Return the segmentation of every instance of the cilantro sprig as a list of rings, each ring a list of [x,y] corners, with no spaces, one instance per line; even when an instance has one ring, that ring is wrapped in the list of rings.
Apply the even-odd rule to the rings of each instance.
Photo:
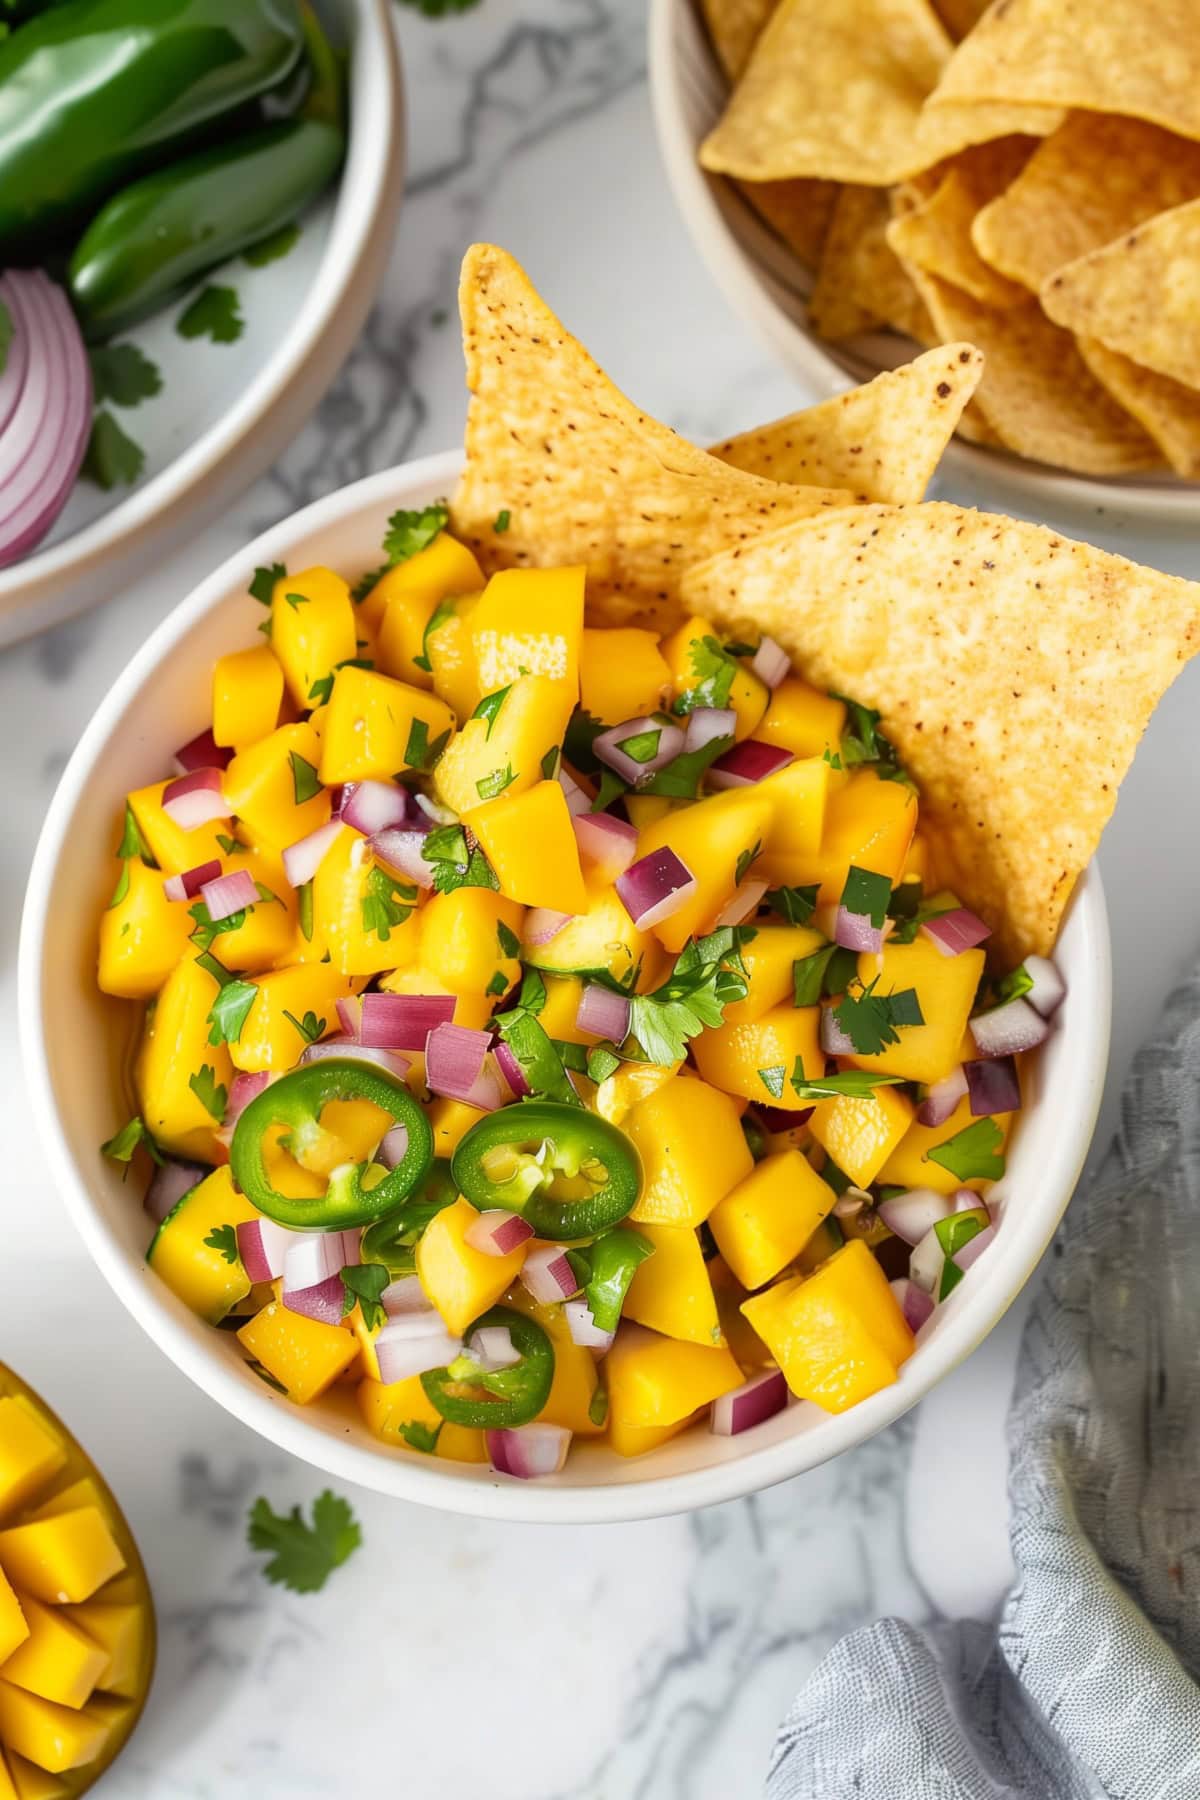
[[[356,1303],[360,1307],[364,1324],[369,1331],[384,1325],[386,1314],[380,1298],[393,1279],[390,1270],[382,1263],[372,1262],[359,1265],[348,1265],[339,1272],[344,1291],[343,1300],[343,1317],[352,1312]]]
[[[375,867],[368,873],[361,901],[362,924],[364,933],[374,934],[383,942],[389,942],[391,930],[405,923],[412,914],[417,898],[417,890],[413,886],[400,882],[380,868]]]
[[[833,1008],[834,1019],[853,1045],[855,1053],[862,1055],[878,1055],[889,1045],[900,1042],[900,1028],[924,1024],[924,1020],[916,990],[909,988],[898,993],[882,994],[877,991],[880,977],[876,976],[865,985],[856,977],[849,985],[840,1003]]]
[[[680,716],[686,716],[698,708],[725,709],[728,704],[737,664],[714,636],[706,635],[690,644],[689,651],[692,678],[689,684],[673,703],[673,711]]]
[[[267,1580],[301,1594],[321,1590],[332,1571],[344,1563],[362,1542],[361,1530],[347,1501],[327,1489],[313,1501],[311,1525],[304,1520],[298,1504],[287,1514],[277,1514],[263,1496],[256,1499],[249,1514],[248,1542],[251,1549],[270,1555],[262,1571]]]
[[[383,541],[383,548],[391,566],[407,560],[429,546],[448,523],[449,511],[447,502],[442,498],[423,508],[407,510],[401,509],[390,515]]]
[[[161,1165],[165,1159],[141,1117],[136,1114],[117,1132],[100,1146],[101,1154],[115,1161],[128,1165],[139,1146],[145,1147],[154,1162]]]
[[[631,995],[629,1029],[649,1061],[666,1066],[683,1058],[688,1041],[706,1027],[720,1027],[726,1006],[745,998],[749,985],[740,950],[756,935],[750,927],[724,927],[685,944],[667,981],[648,995]]]
[[[927,1158],[945,1168],[963,1182],[978,1178],[990,1180],[999,1179],[1005,1173],[1005,1158],[1003,1152],[1004,1134],[994,1118],[984,1116],[946,1140],[926,1151]]]
[[[809,1078],[805,1075],[801,1058],[798,1056],[789,1082],[800,1099],[814,1102],[839,1096],[855,1098],[870,1098],[877,1087],[888,1085],[898,1085],[902,1078],[896,1076],[882,1075],[856,1069],[841,1071],[833,1075]]]

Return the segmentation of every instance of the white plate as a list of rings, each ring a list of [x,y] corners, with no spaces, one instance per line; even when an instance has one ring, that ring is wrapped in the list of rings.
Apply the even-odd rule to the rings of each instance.
[[[238,259],[205,279],[228,282],[237,288],[246,330],[234,345],[182,340],[173,328],[182,302],[118,337],[141,345],[164,375],[162,392],[133,410],[113,408],[116,419],[147,452],[146,471],[135,488],[105,492],[80,481],[49,539],[29,556],[0,572],[0,648],[102,602],[203,526],[277,458],[327,388],[360,332],[385,271],[403,188],[405,156],[402,78],[389,0],[320,0],[320,9],[351,54],[348,78],[349,137],[346,161],[335,188],[305,215],[300,239],[284,259],[254,270]]]
[[[761,334],[776,355],[822,398],[869,379],[880,370],[909,360],[920,347],[890,331],[870,335],[843,346],[824,343],[807,330],[807,304],[813,277],[751,207],[732,180],[705,172],[698,163],[698,149],[724,109],[729,86],[709,43],[694,0],[651,0],[649,23],[649,71],[658,142],[671,189],[691,239],[732,308]],[[979,448],[955,437],[940,465],[946,473],[969,477],[991,503],[1043,517],[1051,506],[1163,521],[1189,522],[1200,516],[1200,487],[1165,474],[1107,478],[1071,475],[998,449]]]
[[[1002,1209],[997,1239],[932,1318],[897,1383],[839,1417],[795,1404],[751,1433],[730,1440],[696,1429],[643,1457],[626,1460],[595,1444],[577,1446],[561,1476],[525,1484],[482,1469],[390,1448],[368,1433],[347,1390],[302,1409],[273,1392],[249,1371],[231,1334],[204,1326],[147,1268],[143,1255],[151,1232],[136,1188],[97,1149],[129,1112],[120,1076],[131,1028],[131,1008],[102,997],[94,983],[96,921],[113,885],[113,847],[126,791],[162,775],[173,748],[209,723],[209,670],[218,654],[254,642],[261,613],[245,589],[255,565],[327,563],[352,576],[376,564],[388,512],[425,503],[452,490],[461,461],[457,452],[380,473],[323,499],[269,531],[218,570],[165,619],[101,704],[67,767],[43,828],[26,897],[20,952],[19,991],[23,1055],[37,1124],[69,1210],[99,1268],[151,1339],[206,1392],[273,1442],[334,1475],[401,1497],[470,1514],[542,1521],[618,1520],[667,1514],[740,1496],[799,1473],[860,1442],[902,1414],[982,1341],[1029,1278],[1065,1209],[1088,1147],[1103,1084],[1109,1033],[1110,980],[1107,920],[1099,877],[1093,869],[1081,883],[1069,910],[1057,957],[1069,989],[1052,1035],[1034,1067],[1033,1088],[996,1195]]]

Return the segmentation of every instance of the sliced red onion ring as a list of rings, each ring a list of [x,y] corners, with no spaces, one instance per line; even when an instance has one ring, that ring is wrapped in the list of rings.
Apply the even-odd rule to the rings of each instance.
[[[907,1324],[914,1334],[918,1332],[935,1310],[935,1304],[931,1294],[925,1291],[909,1278],[893,1279],[889,1284],[900,1306]]]
[[[729,901],[716,918],[714,929],[739,925],[754,916],[762,902],[769,885],[766,881],[755,878],[748,878],[739,885]]]
[[[718,790],[757,784],[795,761],[794,753],[781,747],[746,738],[725,752],[713,762],[708,772],[708,785]]]
[[[486,1374],[519,1364],[523,1357],[513,1342],[511,1333],[505,1326],[478,1327],[465,1342],[466,1352]]]
[[[956,1266],[965,1272],[974,1264],[995,1239],[997,1228],[996,1223],[992,1223],[982,1229],[955,1253],[952,1259]]]
[[[494,1044],[493,1052],[497,1066],[515,1098],[524,1098],[531,1094],[532,1088],[521,1064],[509,1046],[502,1038]]]
[[[241,1223],[236,1227],[238,1249],[246,1274],[252,1283],[269,1282],[283,1275],[287,1255],[299,1235],[264,1217],[255,1220]]]
[[[467,1228],[463,1240],[472,1248],[484,1254],[499,1257],[506,1256],[534,1235],[532,1228],[520,1215],[507,1210],[497,1208],[483,1211]]]
[[[548,943],[571,922],[571,915],[548,909],[534,907],[527,912],[523,930],[523,942],[538,949]]]
[[[969,1028],[978,1053],[982,1058],[994,1058],[1016,1054],[1037,1047],[1050,1033],[1050,1024],[1023,998],[1018,998],[970,1018]]]
[[[331,1059],[370,1063],[401,1081],[405,1080],[411,1068],[411,1059],[402,1053],[381,1048],[365,1046],[354,1040],[334,1036],[306,1046],[299,1059],[300,1065]]]
[[[454,995],[431,995],[370,992],[362,996],[359,1036],[364,1045],[401,1050],[424,1052],[429,1034],[438,1026],[452,1023],[456,1005]]]
[[[282,859],[287,880],[294,889],[301,888],[313,879],[325,856],[341,833],[343,826],[339,819],[333,819],[283,850]]]
[[[1066,983],[1054,963],[1048,959],[1037,955],[1031,955],[1026,958],[1023,966],[1033,984],[1024,997],[1035,1010],[1045,1018],[1051,1017],[1061,1003],[1066,993]]]
[[[734,738],[737,725],[737,714],[732,708],[701,708],[692,711],[688,718],[684,743],[684,751],[691,754],[722,738]]]
[[[685,744],[685,733],[679,726],[650,716],[645,716],[626,721],[598,735],[592,744],[593,752],[599,760],[614,770],[624,781],[636,787],[648,781],[683,751]],[[626,752],[621,745],[634,740],[646,740],[654,746],[650,755],[633,755]]]
[[[614,1341],[616,1330],[604,1330],[596,1325],[586,1299],[569,1299],[563,1305],[563,1315],[572,1341],[579,1346],[606,1353]]]
[[[357,1041],[360,1032],[362,1016],[362,998],[358,996],[344,996],[336,999],[335,1003],[339,1024],[344,1035]]]
[[[145,1194],[143,1203],[146,1211],[155,1224],[160,1224],[183,1196],[211,1173],[209,1166],[167,1158],[156,1169]]]
[[[984,1060],[966,1062],[963,1067],[970,1097],[970,1110],[973,1116],[983,1116],[1020,1110],[1021,1098],[1016,1062],[1012,1056],[1000,1056]]]
[[[444,1022],[435,1027],[427,1037],[425,1079],[430,1091],[487,1111],[496,1110],[507,1101],[507,1092],[491,1051],[490,1033]]]
[[[893,1234],[911,1246],[917,1246],[933,1229],[934,1225],[952,1213],[955,1207],[951,1197],[926,1188],[917,1188],[880,1199],[877,1208],[879,1217]],[[973,1195],[973,1203],[978,1204],[977,1199]]]
[[[449,1366],[462,1352],[463,1346],[461,1340],[450,1335],[444,1327],[428,1329],[415,1336],[405,1328],[406,1320],[392,1318],[380,1331],[373,1343],[382,1383],[388,1385],[434,1369]]]
[[[629,1032],[630,1004],[628,996],[616,993],[596,982],[586,982],[582,990],[576,1012],[576,1025],[579,1030],[610,1040],[615,1044],[621,1044]]]
[[[564,1466],[572,1438],[570,1430],[556,1425],[533,1423],[521,1427],[487,1432],[488,1456],[495,1471],[520,1479],[534,1479],[558,1473]]]
[[[399,1278],[388,1285],[383,1291],[380,1297],[381,1304],[389,1317],[411,1317],[423,1314],[428,1315],[434,1311],[425,1293],[418,1276],[414,1274]]]
[[[991,930],[976,914],[965,908],[956,909],[924,921],[920,929],[945,957],[956,956],[981,944],[991,936]]]
[[[340,809],[340,816],[343,822],[368,837],[402,825],[411,816],[408,790],[398,784],[368,779],[346,786]]]
[[[732,1436],[760,1424],[786,1407],[788,1400],[787,1382],[781,1370],[769,1369],[749,1379],[739,1387],[717,1398],[711,1406],[710,1429],[714,1434]]]
[[[591,797],[565,768],[560,765],[556,778],[563,789],[566,798],[568,811],[573,818],[588,814],[591,806]]]
[[[206,823],[230,818],[231,811],[222,794],[222,772],[218,767],[193,771],[167,784],[162,795],[162,808],[176,825],[188,832]]]
[[[587,874],[611,884],[628,869],[636,856],[638,833],[633,825],[606,813],[593,814],[586,812],[574,817],[572,821],[581,861]]]
[[[579,1284],[565,1251],[559,1245],[547,1245],[529,1253],[520,1271],[520,1279],[535,1300],[544,1304],[560,1302],[571,1297],[579,1291]]]
[[[369,846],[376,859],[394,872],[422,889],[432,889],[434,880],[434,865],[425,858],[424,849],[427,832],[417,827],[407,826],[379,831],[369,838]]]
[[[820,1028],[820,1046],[827,1056],[850,1056],[856,1053],[854,1042],[838,1023],[834,1010],[831,1006],[824,1006],[821,1011]]]
[[[179,775],[214,768],[222,770],[228,766],[233,754],[232,748],[217,746],[211,730],[207,728],[174,752],[173,760]]]
[[[219,876],[202,884],[200,892],[211,920],[216,923],[256,904],[259,897],[254,879],[246,868]]]
[[[81,468],[91,424],[93,391],[89,363],[81,334],[64,292],[39,271],[9,270],[0,277],[0,300],[5,304],[14,330],[0,402],[0,567],[16,562],[40,542],[63,510]]]
[[[683,907],[697,890],[696,878],[676,853],[668,846],[662,846],[636,861],[614,884],[618,895],[635,925],[645,930],[671,916]]]
[[[750,664],[751,669],[769,689],[776,689],[791,671],[791,662],[788,653],[771,637],[763,636]]]
[[[883,927],[875,927],[870,915],[851,912],[845,906],[838,904],[834,929],[834,942],[840,947],[861,953],[873,953],[878,954],[882,951],[885,935]]]
[[[194,898],[204,885],[219,878],[221,874],[221,862],[214,858],[181,874],[165,878],[163,884],[164,893],[167,899],[173,902],[181,902]]]
[[[922,1125],[933,1127],[940,1125],[950,1118],[967,1092],[967,1079],[960,1064],[947,1076],[930,1086],[917,1111],[917,1121]]]

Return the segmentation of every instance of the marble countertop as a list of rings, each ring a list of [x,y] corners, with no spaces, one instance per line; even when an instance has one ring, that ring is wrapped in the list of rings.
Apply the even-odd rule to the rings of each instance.
[[[459,441],[465,400],[453,309],[458,260],[467,242],[485,236],[514,250],[573,329],[639,403],[702,443],[787,411],[807,397],[728,311],[683,236],[658,163],[645,86],[644,0],[488,0],[474,13],[434,25],[402,10],[411,117],[411,182],[383,295],[347,368],[285,460],[225,517],[150,578],[81,619],[0,658],[0,700],[7,779],[0,800],[0,1130],[9,1153],[4,1203],[9,1294],[0,1352],[65,1412],[121,1494],[146,1555],[160,1610],[161,1665],[146,1719],[122,1760],[96,1791],[109,1800],[287,1800],[340,1794],[347,1778],[390,1774],[412,1799],[708,1800],[757,1790],[776,1723],[794,1689],[837,1635],[888,1610],[918,1622],[944,1612],[989,1613],[1006,1582],[1003,1421],[1023,1305],[908,1419],[834,1464],[758,1497],[692,1516],[626,1526],[541,1529],[468,1521],[351,1491],[365,1546],[320,1596],[296,1598],[266,1585],[244,1546],[246,1507],[260,1491],[282,1508],[319,1492],[322,1477],[261,1443],[169,1367],[111,1296],[73,1236],[30,1131],[15,1034],[15,950],[24,879],[43,810],[84,721],[135,647],[192,584],[262,527],[349,479]],[[1200,838],[1194,829],[1192,709],[1200,699],[1200,670],[1189,670],[1162,706],[1125,788],[1101,858],[1112,917],[1116,971],[1113,1057],[1102,1142],[1128,1059],[1195,944]],[[1200,575],[1200,551],[1182,534],[1146,537],[1108,511],[1053,522],[1170,569]],[[987,502],[959,484],[952,497]]]

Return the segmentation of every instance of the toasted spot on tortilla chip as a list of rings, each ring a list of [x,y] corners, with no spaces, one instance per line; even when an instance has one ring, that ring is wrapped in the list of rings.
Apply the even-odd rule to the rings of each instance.
[[[731,79],[737,79],[746,65],[754,45],[778,0],[701,0],[701,9],[710,38],[724,69]]]
[[[972,225],[981,208],[1007,188],[1033,150],[1036,140],[1010,137],[969,149],[955,159],[932,194],[895,217],[888,229],[888,243],[902,259],[951,282],[985,304],[998,307],[1018,305],[1028,299],[1027,289],[996,271],[981,258],[972,239]]]
[[[1174,472],[1188,479],[1200,479],[1200,392],[1139,365],[1093,339],[1080,337],[1077,341],[1080,352],[1097,379],[1157,443]]]
[[[930,350],[905,365],[806,410],[713,446],[712,454],[747,472],[776,480],[851,488],[868,501],[900,503],[920,501],[984,369],[982,355],[969,344],[957,343]]]
[[[452,528],[476,553],[485,569],[587,563],[589,600],[599,616],[619,619],[646,603],[671,604],[685,568],[726,546],[852,498],[848,491],[782,485],[744,474],[707,455],[631,405],[547,308],[514,258],[493,246],[475,245],[464,258],[460,297],[470,402],[466,430],[466,461],[452,505]],[[508,514],[508,527],[500,534],[493,527],[500,513]]]
[[[691,570],[683,583],[683,602],[725,631],[743,631],[749,621],[787,648],[801,673],[821,688],[850,693],[882,714],[882,727],[921,790],[923,816],[933,831],[940,876],[992,924],[1000,962],[1051,951],[1071,888],[1096,849],[1134,750],[1157,701],[1200,642],[1200,586],[1075,542],[1045,527],[935,502],[912,508],[851,508],[774,533]]]

